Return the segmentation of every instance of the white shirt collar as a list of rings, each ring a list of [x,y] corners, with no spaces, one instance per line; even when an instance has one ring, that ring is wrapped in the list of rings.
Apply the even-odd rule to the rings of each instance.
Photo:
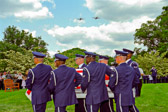
[[[84,63],[83,63],[79,65],[79,70],[83,65]]]
[[[132,59],[128,59],[127,61],[126,59],[126,63],[127,63]]]

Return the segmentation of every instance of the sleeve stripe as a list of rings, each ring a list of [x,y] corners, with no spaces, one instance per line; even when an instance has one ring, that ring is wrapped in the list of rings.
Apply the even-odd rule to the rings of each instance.
[[[30,69],[31,72],[33,77],[32,78],[32,85],[34,82],[34,71],[33,73],[32,69]]]
[[[55,87],[56,85],[56,79],[55,74],[52,70],[51,73],[52,75],[53,73],[54,81]]]
[[[90,82],[90,74],[87,68],[86,67],[82,68],[85,69],[87,71],[88,75],[88,82]]]
[[[115,70],[116,74],[116,81],[115,85],[119,84],[118,83],[118,73],[116,69],[117,68],[112,68]]]

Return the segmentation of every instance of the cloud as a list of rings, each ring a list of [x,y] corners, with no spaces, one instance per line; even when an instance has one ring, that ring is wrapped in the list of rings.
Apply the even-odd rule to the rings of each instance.
[[[114,54],[113,50],[116,49],[122,49],[124,46],[133,50],[135,46],[134,43],[134,39],[133,35],[135,31],[136,28],[140,28],[141,24],[147,21],[147,20],[151,20],[153,19],[145,16],[138,19],[136,19],[130,22],[112,22],[106,25],[101,25],[97,27],[96,26],[88,27],[83,27],[77,26],[73,27],[69,26],[65,27],[61,27],[57,25],[56,24],[53,28],[45,30],[48,34],[55,38],[56,40],[55,42],[58,47],[56,48],[65,49],[70,49],[76,47],[77,47],[88,50],[88,51],[95,52],[99,53],[103,55],[109,55],[113,56]]]
[[[168,0],[86,0],[86,3],[83,5],[85,6],[91,11],[95,13],[95,15],[100,17],[101,18],[111,21],[130,21],[134,19],[139,18],[145,15],[148,15],[148,17],[153,18],[154,18],[159,15],[161,11],[163,6],[168,4],[167,1]]]
[[[48,51],[48,52],[52,58],[56,53],[59,53],[56,51]]]
[[[32,36],[35,37],[36,37],[36,31],[34,30],[35,31],[31,31],[28,29],[24,29],[25,33],[26,32],[32,33]]]
[[[43,6],[41,2],[43,1],[41,0],[2,0],[0,3],[0,17],[15,16],[16,18],[29,19],[34,19],[49,18],[53,17],[53,15],[49,10],[47,7]]]
[[[16,13],[14,13],[14,16],[19,18],[28,19],[26,18],[32,19],[37,18],[35,19],[40,18],[53,17],[52,13],[48,11],[48,8],[47,7],[43,7],[43,8],[37,11],[23,11]]]

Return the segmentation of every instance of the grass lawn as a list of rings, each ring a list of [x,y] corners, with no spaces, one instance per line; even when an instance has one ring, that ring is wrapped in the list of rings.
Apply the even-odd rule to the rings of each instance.
[[[168,108],[167,110],[168,104],[168,83],[164,83],[160,84],[144,84],[142,88],[142,93],[141,97],[136,98],[136,105],[140,111],[141,112],[168,112]],[[0,112],[33,112],[32,109],[31,102],[26,98],[25,93],[26,90],[22,90],[11,92],[5,92],[1,90],[0,91]],[[47,108],[46,112],[54,112],[54,105],[52,101],[47,103]],[[67,109],[68,112],[74,112],[74,105],[72,106],[68,106]]]

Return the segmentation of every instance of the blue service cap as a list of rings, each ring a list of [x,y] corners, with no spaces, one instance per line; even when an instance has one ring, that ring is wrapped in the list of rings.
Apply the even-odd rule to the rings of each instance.
[[[61,54],[55,54],[55,62],[56,60],[65,61],[67,58],[68,60],[68,57]]]
[[[76,54],[76,56],[75,60],[79,58],[84,58],[84,56],[79,54]]]
[[[85,58],[87,56],[92,57],[96,57],[96,54],[91,52],[84,51],[85,55]]]
[[[128,52],[123,51],[115,50],[116,54],[116,56],[127,56]]]
[[[99,60],[104,60],[102,59],[108,60],[110,58],[106,56],[99,55]]]
[[[84,56],[79,54],[76,54],[76,57],[84,58]]]
[[[124,48],[123,47],[123,51],[133,54],[134,52],[134,51]]]
[[[37,57],[38,58],[44,58],[46,55],[39,52],[32,52],[33,56]]]

